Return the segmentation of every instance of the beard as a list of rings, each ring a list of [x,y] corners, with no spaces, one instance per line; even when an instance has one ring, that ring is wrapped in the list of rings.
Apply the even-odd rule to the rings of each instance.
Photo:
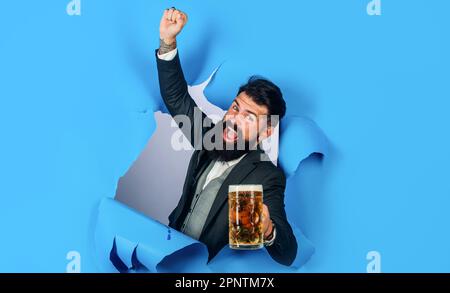
[[[257,138],[253,140],[246,140],[243,136],[242,132],[236,125],[226,121],[223,121],[219,124],[222,124],[221,131],[222,129],[219,139],[222,143],[216,148],[209,152],[208,153],[211,159],[220,161],[221,162],[226,162],[234,160],[246,154],[252,150],[256,149],[257,144],[256,142],[259,136],[257,134]],[[236,133],[236,140],[232,143],[225,141],[224,136],[225,131],[227,127],[231,127]]]

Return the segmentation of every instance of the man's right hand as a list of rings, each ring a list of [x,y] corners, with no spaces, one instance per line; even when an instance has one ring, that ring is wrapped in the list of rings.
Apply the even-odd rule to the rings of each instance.
[[[174,8],[170,8],[165,10],[162,17],[160,24],[160,39],[167,45],[172,46],[176,41],[176,37],[181,31],[187,22],[188,20],[187,15],[179,10]]]

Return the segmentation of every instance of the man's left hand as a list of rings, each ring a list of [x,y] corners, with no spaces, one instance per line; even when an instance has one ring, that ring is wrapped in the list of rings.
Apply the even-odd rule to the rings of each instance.
[[[264,203],[263,205],[263,210],[262,221],[262,225],[264,233],[264,238],[266,238],[271,234],[273,229],[273,225],[271,220],[270,215],[268,208]]]

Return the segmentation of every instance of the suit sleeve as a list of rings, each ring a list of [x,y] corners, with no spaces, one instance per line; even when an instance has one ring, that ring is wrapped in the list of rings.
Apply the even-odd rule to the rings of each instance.
[[[174,58],[168,61],[158,58],[158,50],[154,50],[157,64],[160,92],[163,100],[169,112],[188,140],[195,149],[202,149],[202,139],[205,132],[210,129],[213,125],[212,121],[200,110],[188,92],[188,87],[181,66],[178,52]]]
[[[284,198],[284,193],[286,184],[286,180],[283,173],[280,169],[279,172],[272,172],[267,176],[263,182],[264,194],[264,204],[266,204],[269,210],[270,216],[276,228],[276,237],[273,244],[271,246],[265,247],[273,259],[282,264],[287,265],[291,265],[296,258],[298,245],[290,224],[288,223],[285,211]]]

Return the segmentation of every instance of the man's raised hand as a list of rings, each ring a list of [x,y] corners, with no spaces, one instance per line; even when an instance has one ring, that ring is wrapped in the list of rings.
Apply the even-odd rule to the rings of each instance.
[[[186,24],[188,20],[187,15],[181,11],[177,9],[173,7],[165,10],[161,19],[160,26],[160,39],[167,45],[173,45],[176,41],[176,37],[181,31]]]

